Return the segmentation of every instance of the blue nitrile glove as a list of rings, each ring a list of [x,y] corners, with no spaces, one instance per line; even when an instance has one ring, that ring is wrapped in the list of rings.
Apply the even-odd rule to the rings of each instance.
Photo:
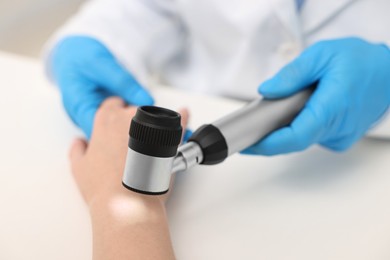
[[[316,143],[335,151],[343,151],[349,148],[364,135],[369,128],[378,121],[388,108],[390,103],[390,51],[386,45],[373,44],[357,38],[348,38],[336,40],[322,41],[305,50],[299,57],[285,67],[275,76],[261,85],[259,91],[264,97],[272,99],[288,96],[318,81],[319,83],[315,91],[301,112],[290,125],[274,132],[257,144],[242,152],[245,154],[275,155],[303,150]]]
[[[125,68],[118,63],[115,58],[105,46],[98,41],[92,38],[81,36],[67,37],[59,43],[55,48],[52,55],[51,63],[53,76],[61,91],[64,105],[66,110],[75,124],[79,126],[89,139],[91,134],[95,113],[102,102],[109,96],[118,96],[124,99],[128,104],[138,105],[152,105],[154,101],[150,94],[144,89],[140,85]]]

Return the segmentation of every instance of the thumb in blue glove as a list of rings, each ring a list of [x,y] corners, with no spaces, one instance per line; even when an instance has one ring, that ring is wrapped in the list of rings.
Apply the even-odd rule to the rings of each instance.
[[[152,105],[154,102],[151,96],[134,78],[126,69],[122,67],[106,47],[98,41],[92,38],[80,36],[75,36],[66,38],[59,43],[53,51],[51,62],[52,72],[55,79],[61,91],[65,109],[75,124],[79,126],[89,139],[91,133],[95,114],[101,103],[109,96],[118,96],[125,100],[128,104],[132,104],[137,106],[144,105]]]
[[[285,67],[272,78],[261,85],[258,91],[267,99],[282,98],[293,94],[318,81],[318,86],[302,111],[293,121],[290,125],[275,131],[258,143],[243,151],[244,154],[273,155],[289,153],[303,150],[314,144],[318,144],[334,151],[343,151],[347,149],[360,139],[373,124],[378,121],[388,108],[390,103],[390,51],[386,45],[373,44],[357,38],[348,38],[336,40],[322,41],[308,48],[296,59]]]

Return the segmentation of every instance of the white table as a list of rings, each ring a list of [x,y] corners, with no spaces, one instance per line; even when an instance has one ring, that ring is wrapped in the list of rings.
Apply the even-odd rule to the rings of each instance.
[[[321,260],[326,259],[381,260],[390,259],[390,141],[369,139],[363,141],[346,154],[334,154],[316,147],[299,154],[269,158],[234,156],[221,165],[210,167],[199,167],[177,177],[176,186],[168,206],[174,246],[178,259],[194,260],[211,259]],[[87,210],[78,192],[68,168],[67,153],[71,140],[80,133],[73,127],[63,111],[58,93],[45,80],[40,66],[36,61],[1,53],[0,58],[0,87],[1,91],[0,112],[0,259],[31,259],[48,260],[91,259],[91,230]],[[239,102],[182,93],[165,88],[155,88],[153,92],[161,105],[176,108],[187,105],[192,111],[192,128],[208,122],[240,106]]]

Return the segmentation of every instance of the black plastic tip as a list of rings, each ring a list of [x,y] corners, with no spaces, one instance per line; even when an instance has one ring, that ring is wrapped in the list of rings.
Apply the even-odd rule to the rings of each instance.
[[[151,106],[138,107],[136,115],[132,119],[129,135],[130,135],[129,146],[133,150],[142,154],[158,157],[171,157],[176,155],[179,143],[180,144],[182,132],[181,122],[181,118],[180,114],[174,111],[159,107]]]
[[[203,154],[203,160],[200,164],[208,165],[212,165],[217,164],[223,161],[227,158],[228,154],[228,148],[227,143],[223,135],[218,128],[210,124],[201,126],[198,130],[196,130],[189,140],[197,143],[201,147]]]

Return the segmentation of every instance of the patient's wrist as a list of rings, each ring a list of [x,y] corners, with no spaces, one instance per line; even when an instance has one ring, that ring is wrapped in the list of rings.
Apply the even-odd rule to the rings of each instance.
[[[93,221],[114,221],[121,224],[128,225],[135,225],[143,223],[158,223],[166,219],[166,215],[164,203],[158,198],[145,195],[133,194],[128,195],[121,194],[106,198],[96,198],[90,205],[90,212]]]

